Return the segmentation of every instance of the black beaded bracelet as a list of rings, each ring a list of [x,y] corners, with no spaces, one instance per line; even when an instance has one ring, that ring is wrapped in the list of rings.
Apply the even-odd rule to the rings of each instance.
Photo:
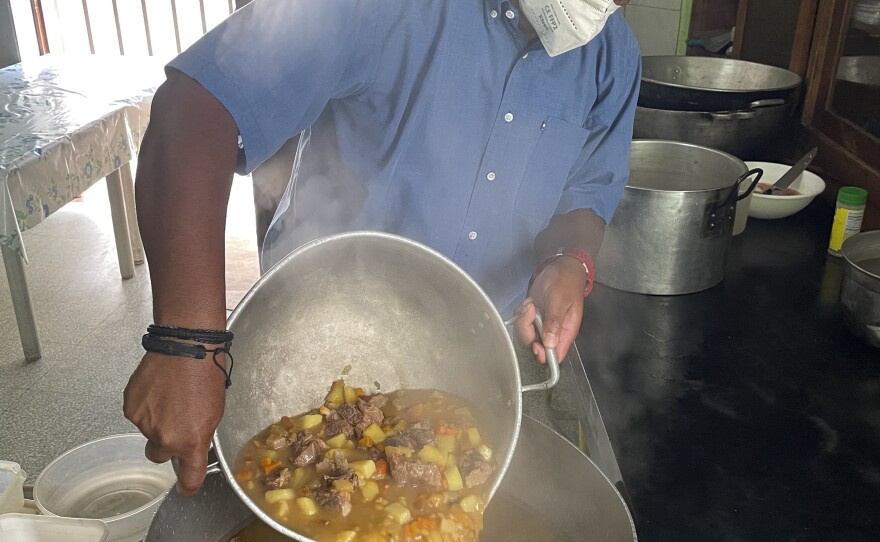
[[[226,389],[231,386],[231,374],[235,362],[230,350],[233,333],[229,332],[217,332],[209,330],[189,330],[178,328],[169,328],[162,326],[149,326],[148,333],[142,336],[142,345],[146,351],[170,356],[185,357],[196,359],[205,359],[208,353],[212,354],[212,362],[224,373]],[[171,339],[191,340],[211,344],[223,344],[223,346],[211,349],[207,348],[201,344],[189,344],[178,342]],[[224,353],[229,359],[229,366],[226,370],[216,358]],[[219,334],[225,334],[229,340],[225,341],[218,340]],[[209,337],[204,335],[205,332],[218,334],[218,336]],[[192,331],[197,331],[196,337],[200,337],[202,341],[192,336]],[[188,336],[189,338],[184,339],[183,336]]]
[[[191,329],[151,324],[148,328],[147,332],[152,335],[159,337],[164,337],[182,340],[189,340],[209,344],[215,344],[228,343],[232,341],[234,337],[232,332],[225,330]]]

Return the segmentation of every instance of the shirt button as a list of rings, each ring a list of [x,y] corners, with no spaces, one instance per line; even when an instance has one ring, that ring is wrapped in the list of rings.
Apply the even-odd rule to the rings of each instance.
[[[495,172],[491,172],[491,170],[487,175],[486,177],[489,182],[490,180],[490,182],[495,180],[496,176]]]
[[[514,115],[511,113],[509,112],[505,114],[504,119],[505,121],[509,123],[513,121]]]
[[[469,231],[468,237],[470,240],[474,240],[476,239],[478,235],[476,231],[471,231],[470,233]]]
[[[497,18],[498,14],[499,13],[495,10],[491,10],[490,12],[490,16],[493,18]]]
[[[522,59],[526,59],[528,57],[529,53],[528,52],[526,53],[522,56]]]
[[[508,10],[505,12],[505,16],[509,19],[514,19],[515,15],[514,11],[510,10]]]

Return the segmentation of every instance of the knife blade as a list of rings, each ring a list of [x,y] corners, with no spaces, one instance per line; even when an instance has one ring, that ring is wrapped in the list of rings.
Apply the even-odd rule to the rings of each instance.
[[[818,151],[818,147],[815,147],[806,154],[779,179],[770,187],[763,192],[765,194],[772,194],[773,191],[788,188],[809,165],[815,157]]]

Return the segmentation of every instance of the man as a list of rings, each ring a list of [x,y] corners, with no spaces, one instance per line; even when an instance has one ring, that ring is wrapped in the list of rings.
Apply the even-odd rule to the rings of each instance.
[[[303,243],[327,234],[356,229],[384,230],[413,238],[451,257],[483,287],[503,314],[518,314],[518,333],[543,363],[545,346],[556,348],[561,360],[579,331],[585,292],[590,282],[590,254],[595,255],[628,176],[628,156],[640,71],[639,49],[621,14],[610,16],[603,31],[581,47],[550,57],[545,49],[557,45],[543,35],[544,46],[514,0],[258,0],[238,12],[170,64],[167,82],[156,92],[150,126],[143,141],[137,177],[139,218],[152,278],[155,323],[169,328],[225,330],[224,221],[233,170],[249,171],[302,131],[291,181],[265,241],[261,262],[264,270]],[[225,376],[210,363],[149,350],[125,390],[125,414],[149,439],[145,454],[157,463],[180,458],[179,492],[192,495],[204,480],[208,443],[223,413]],[[531,326],[537,309],[545,318],[543,342],[538,341]]]

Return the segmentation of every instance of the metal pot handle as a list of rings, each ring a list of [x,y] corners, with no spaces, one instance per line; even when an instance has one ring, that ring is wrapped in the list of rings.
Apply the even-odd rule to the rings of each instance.
[[[781,98],[770,98],[768,99],[763,99],[754,101],[749,104],[749,109],[757,109],[767,107],[771,107],[783,105],[787,102]]]
[[[559,364],[555,349],[545,347],[546,358],[546,364],[549,368],[550,372],[549,378],[545,381],[539,383],[526,385],[521,386],[521,392],[537,391],[546,390],[552,388],[559,382],[560,376]],[[536,312],[534,324],[538,337],[542,339],[543,333],[543,322],[541,316]],[[504,322],[506,326],[511,327],[516,323],[516,316]]]
[[[750,103],[747,109],[739,110],[712,112],[705,112],[705,114],[713,120],[743,120],[752,118],[757,115],[757,110],[762,108],[780,106],[786,103],[784,99],[778,98],[773,98],[769,99],[757,100]]]
[[[208,452],[208,463],[206,476],[216,474],[222,472],[213,444],[212,444]],[[173,456],[170,461],[176,477],[179,475],[179,460],[177,456]]]
[[[738,193],[741,183],[753,175],[756,175],[756,177],[747,190],[737,196],[735,201],[739,201],[744,199],[750,195],[756,187],[763,175],[763,170],[760,168],[754,168],[740,176],[736,181],[734,189],[734,193]]]

